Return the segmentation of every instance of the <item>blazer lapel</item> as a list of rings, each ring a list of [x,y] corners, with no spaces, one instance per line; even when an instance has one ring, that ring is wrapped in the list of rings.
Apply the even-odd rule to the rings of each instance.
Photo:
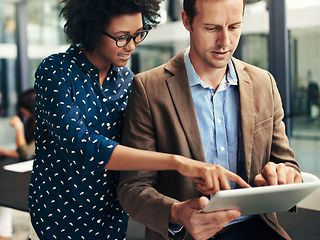
[[[253,93],[251,79],[244,70],[245,66],[242,62],[238,60],[233,58],[233,60],[238,77],[239,80],[240,110],[241,128],[242,144],[244,156],[246,176],[250,179],[250,169],[251,163],[253,142],[254,120],[254,114]]]
[[[181,124],[186,136],[190,150],[194,158],[201,161],[205,161],[204,153],[199,130],[196,117],[194,109],[193,102],[183,59],[183,53],[180,53],[177,57],[168,62],[166,69],[174,75],[166,80],[170,94]],[[250,170],[253,141],[254,119],[254,115],[253,94],[251,81],[249,76],[244,72],[245,65],[240,61],[233,58],[233,60],[239,81],[240,109],[241,129],[241,133],[244,157],[245,165],[245,174],[250,180]]]
[[[167,63],[166,69],[174,75],[166,80],[171,97],[181,124],[187,139],[190,150],[194,159],[201,161],[205,161],[204,153],[199,130],[196,117],[191,93],[186,73],[185,68],[183,57],[183,53],[181,53],[176,57]]]

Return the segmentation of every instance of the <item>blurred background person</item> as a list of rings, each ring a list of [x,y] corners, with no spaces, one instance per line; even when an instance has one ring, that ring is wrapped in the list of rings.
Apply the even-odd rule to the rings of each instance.
[[[308,70],[307,75],[308,86],[307,91],[307,110],[308,118],[311,120],[315,120],[319,115],[319,87],[317,82],[313,79],[311,70]]]
[[[34,111],[35,103],[35,93],[34,89],[29,89],[23,92],[22,92],[18,99],[17,108],[17,115],[13,116],[10,121],[10,125],[15,131],[15,139],[16,149],[8,149],[0,146],[0,157],[7,158],[16,158],[25,159],[32,158],[34,154],[35,150],[34,138],[35,122],[35,109]]]
[[[29,89],[23,92],[22,92],[18,99],[17,108],[17,115],[13,116],[10,121],[10,125],[14,128],[15,132],[16,149],[12,149],[0,148],[0,157],[7,158],[14,158],[27,159],[33,157],[35,150],[34,138],[35,122],[35,113],[34,109],[35,103],[35,93],[34,89]],[[0,240],[10,239],[13,233],[12,220],[12,212],[10,208],[0,207]]]

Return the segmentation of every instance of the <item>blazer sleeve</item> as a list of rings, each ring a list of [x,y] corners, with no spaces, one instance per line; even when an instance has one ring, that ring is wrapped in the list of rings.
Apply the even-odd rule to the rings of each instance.
[[[124,210],[134,219],[142,223],[149,229],[159,233],[166,239],[168,239],[168,233],[169,215],[172,204],[177,201],[160,193],[153,187],[156,185],[157,177],[157,172],[151,171],[125,171],[120,173],[120,182],[118,186],[118,194],[119,200]],[[153,121],[146,91],[139,77],[135,77],[132,87],[132,92],[128,102],[122,136],[122,144],[127,146],[146,150],[157,151],[155,133],[153,129]]]
[[[271,81],[272,88],[274,99],[274,113],[273,130],[272,143],[270,161],[277,163],[283,163],[294,168],[299,171],[300,171],[297,163],[294,158],[294,154],[292,150],[289,146],[289,141],[286,135],[285,130],[285,125],[283,121],[284,115],[281,98],[276,84],[275,80],[269,72],[269,74]]]

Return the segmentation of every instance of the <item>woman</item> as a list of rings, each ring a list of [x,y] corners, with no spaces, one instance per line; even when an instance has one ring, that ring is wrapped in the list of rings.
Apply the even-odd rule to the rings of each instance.
[[[65,31],[72,44],[66,53],[56,54],[44,59],[36,73],[35,89],[37,94],[36,99],[36,154],[30,187],[29,203],[33,228],[40,239],[125,239],[128,216],[121,208],[116,195],[116,189],[118,181],[118,173],[111,170],[177,170],[181,173],[203,183],[209,189],[213,187],[214,167],[179,156],[138,150],[119,145],[123,117],[133,75],[131,71],[125,66],[135,48],[147,36],[147,29],[157,25],[160,0],[63,0],[62,15],[66,18]]]

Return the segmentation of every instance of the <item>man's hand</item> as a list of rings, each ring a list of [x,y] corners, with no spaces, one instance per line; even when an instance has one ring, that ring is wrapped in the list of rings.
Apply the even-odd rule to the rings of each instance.
[[[192,236],[196,240],[204,240],[208,239],[213,236],[223,228],[226,224],[240,216],[240,212],[237,210],[233,210],[221,211],[209,213],[201,213],[200,210],[209,202],[208,198],[204,197],[200,197],[200,198],[188,200],[188,201],[176,203],[172,205],[170,215],[170,221],[171,223],[183,225]]]
[[[278,185],[285,184],[294,183],[298,183],[302,182],[302,178],[300,173],[295,169],[282,163],[278,164],[272,162],[268,162],[264,167],[262,170],[261,174],[259,174],[255,177],[254,182],[256,186]]]
[[[234,182],[241,187],[249,189],[250,185],[244,181],[241,177],[234,173],[218,165],[197,161],[182,157],[182,159],[179,159],[180,163],[179,172],[183,175],[191,178],[195,183],[197,190],[201,192],[202,194],[207,195],[213,194],[220,190],[226,190],[230,188],[229,180]]]

